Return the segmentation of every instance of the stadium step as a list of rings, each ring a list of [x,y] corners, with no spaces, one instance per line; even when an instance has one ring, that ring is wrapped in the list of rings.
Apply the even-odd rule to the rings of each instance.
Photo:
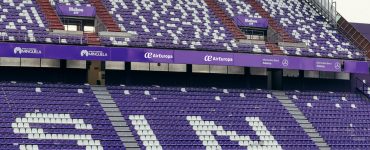
[[[90,45],[101,45],[100,39],[98,35],[95,33],[84,33],[85,40],[86,38],[87,40],[87,44]]]
[[[257,0],[244,0],[251,5],[254,9],[255,10],[264,18],[268,19],[268,23],[271,28],[276,32],[278,32],[280,36],[283,41],[284,42],[288,42],[292,43],[297,41],[291,37],[270,15],[269,12],[267,12]]]
[[[281,51],[279,47],[276,43],[272,43],[266,42],[266,47],[271,50],[271,52],[275,55],[284,55],[283,51],[282,50]]]
[[[101,0],[89,0],[89,1],[96,9],[96,14],[98,18],[104,25],[107,31],[112,32],[121,32],[121,31],[118,25],[113,19],[113,18],[102,2]]]
[[[218,17],[225,26],[232,34],[235,39],[246,39],[246,38],[244,34],[239,28],[226,13],[218,4],[215,0],[205,0],[205,1],[214,14]]]
[[[92,86],[91,88],[96,97],[106,113],[106,114],[111,122],[117,134],[120,138],[120,139],[123,143],[126,149],[127,150],[138,150],[140,149],[136,140],[126,122],[124,117],[122,115],[117,105],[112,98],[106,87],[102,86]]]
[[[370,58],[370,39],[368,39],[363,35],[350,23],[343,17],[341,17],[338,21],[337,23],[338,29],[340,32],[341,33],[346,37],[358,48],[362,50],[363,54],[369,58]]]
[[[41,10],[41,11],[45,16],[45,17],[47,20],[48,26],[50,30],[64,30],[64,28],[63,24],[60,19],[55,10],[51,5],[49,1],[50,0],[36,0],[37,4],[40,6]]]
[[[282,105],[286,108],[293,118],[297,119],[296,120],[303,129],[315,144],[320,150],[329,150],[331,149],[325,141],[313,126],[299,109],[288,96],[285,95],[285,92],[281,91],[272,91],[273,95],[280,101]]]

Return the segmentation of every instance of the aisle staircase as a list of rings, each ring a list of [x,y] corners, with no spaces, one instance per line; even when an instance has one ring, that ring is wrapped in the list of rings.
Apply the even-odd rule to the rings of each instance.
[[[85,40],[86,38],[87,40],[87,44],[90,45],[101,45],[101,42],[99,36],[98,37],[97,33],[84,33]]]
[[[320,150],[330,150],[330,148],[323,138],[321,136],[316,130],[313,126],[299,109],[290,98],[286,95],[285,96],[285,92],[281,91],[272,91],[273,94],[282,104],[299,124],[307,134]]]
[[[219,5],[216,1],[217,0],[205,0],[208,6],[215,14],[221,21],[225,26],[233,35],[235,39],[246,39],[246,38],[244,34],[239,28],[233,21]]]
[[[262,4],[261,4],[255,0],[245,0],[246,2],[252,6],[252,8],[264,18],[268,19],[269,28],[270,26],[275,32],[279,33],[280,36],[282,40],[282,42],[288,42],[292,43],[296,42],[295,39],[292,38],[289,33],[288,33],[275,21],[265,9],[263,9]]]
[[[127,150],[140,150],[140,149],[137,142],[127,124],[118,107],[105,86],[92,86],[91,88],[96,97],[106,113],[114,128],[124,145],[126,149]]]
[[[49,26],[48,26],[50,30],[64,30],[64,28],[63,24],[60,19],[55,10],[51,5],[49,1],[50,0],[36,0],[37,4],[40,6],[41,10],[41,11],[45,16],[47,20]]]
[[[89,0],[90,4],[96,8],[96,14],[99,18],[100,20],[104,25],[107,31],[112,32],[121,32],[121,31],[117,23],[116,23],[111,15],[104,5],[101,0]]]

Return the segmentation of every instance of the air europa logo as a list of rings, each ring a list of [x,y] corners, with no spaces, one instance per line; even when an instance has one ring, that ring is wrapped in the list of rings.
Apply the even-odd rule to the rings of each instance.
[[[144,54],[144,58],[149,59],[155,58],[156,59],[173,59],[173,55],[169,54],[160,54],[151,52],[147,52]]]
[[[38,48],[29,48],[15,47],[13,51],[15,55],[16,54],[42,54],[42,51],[37,49]]]
[[[204,57],[204,61],[209,62],[233,62],[233,58],[225,57],[221,57],[209,55],[207,55]]]
[[[87,57],[91,56],[100,57],[105,57],[109,55],[105,52],[101,51],[93,51],[85,50],[81,50],[80,54],[83,58],[84,56]]]

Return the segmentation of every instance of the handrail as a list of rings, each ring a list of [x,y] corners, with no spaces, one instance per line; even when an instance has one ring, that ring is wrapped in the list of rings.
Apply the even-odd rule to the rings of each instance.
[[[331,25],[336,28],[337,26],[337,19],[338,13],[336,8],[337,8],[336,2],[332,0],[306,0],[307,2],[311,2],[316,9],[317,9],[318,13],[319,13],[326,18]]]
[[[23,30],[16,30],[18,31],[17,35],[13,36],[14,38],[14,40],[10,40],[5,38],[10,36],[9,35],[7,31],[8,30],[0,30],[0,40],[3,42],[12,42],[16,41],[21,42],[35,42],[37,41],[37,37],[36,37],[31,38],[30,36],[29,38],[27,33],[22,34],[21,31]],[[50,43],[59,44],[69,44],[67,43],[63,43],[60,41],[64,38],[68,37],[68,35],[61,35],[55,34],[51,35],[49,34],[44,37],[46,38],[52,38],[52,36],[56,37],[57,35],[58,41],[57,43],[53,42]],[[75,39],[79,38],[79,42],[82,46],[84,43],[84,37],[83,35],[79,36],[75,35],[73,36]],[[41,42],[44,43],[48,43],[45,41]],[[23,40],[20,40],[21,39]]]
[[[370,95],[368,94],[370,86],[362,80],[357,77],[356,76],[355,82],[356,82],[355,86],[356,84],[356,89],[358,90],[369,98],[370,98]]]

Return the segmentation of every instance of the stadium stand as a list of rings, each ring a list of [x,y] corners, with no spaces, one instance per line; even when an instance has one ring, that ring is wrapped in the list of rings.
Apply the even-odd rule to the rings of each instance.
[[[0,84],[1,88],[0,111],[0,119],[1,130],[0,139],[1,150],[27,150],[50,149],[76,149],[97,150],[108,149],[112,150],[125,149],[122,143],[119,139],[111,124],[89,86],[64,84],[47,84],[25,83],[14,83],[4,82]]]
[[[0,7],[0,150],[75,150],[79,149],[92,150],[270,150],[370,150],[370,122],[368,118],[370,111],[370,86],[369,65],[366,48],[370,49],[369,39],[364,43],[365,34],[360,37],[343,17],[337,20],[337,26],[320,14],[318,6],[311,4],[309,0],[2,0]],[[245,20],[263,20],[263,27],[237,24],[236,16],[243,16]],[[89,11],[82,13],[87,6]]]
[[[168,87],[153,87],[135,86],[131,87],[111,86],[108,89],[122,112],[137,140],[140,141],[141,148],[158,149],[221,149],[221,144],[223,149],[244,149],[244,147],[251,149],[318,149],[315,145],[294,119],[281,104],[269,91],[259,90],[222,89],[208,88],[190,88]]]
[[[290,49],[289,51],[282,48],[281,49],[285,51],[285,54],[292,55],[312,56],[323,57],[339,58],[346,59],[362,59],[364,58],[358,49],[351,45],[350,42],[328,24],[325,20],[325,18],[321,17],[306,1],[292,0],[285,1],[283,0],[262,0],[258,2],[260,2],[265,10],[269,12],[271,17],[272,17],[283,26],[285,30],[289,32],[294,37],[298,40],[300,40],[308,45],[309,45],[309,49],[295,49],[297,50]]]
[[[244,0],[228,0],[230,1],[224,0],[218,0],[218,2],[223,9],[228,13],[230,17],[233,17],[237,15],[245,15],[251,18],[263,18],[252,8],[253,7]]]
[[[40,9],[36,2],[31,0],[21,1],[9,1],[5,1],[1,2],[0,17],[0,24],[1,22],[0,31],[1,41],[25,42],[44,43],[72,44],[80,44],[85,42],[79,36],[65,35],[55,35],[49,34],[48,23],[42,13],[40,13]]]
[[[362,95],[350,93],[324,92],[288,92],[288,94],[294,102],[305,115],[331,147],[333,149],[367,149],[369,146],[367,141],[369,140],[368,125],[368,113],[370,109],[368,102]]]
[[[130,0],[112,1],[104,0],[105,5],[119,25],[121,30],[137,36],[137,38],[102,38],[103,44],[108,45],[142,47],[170,48],[183,49],[210,50],[217,51],[236,51],[262,53],[272,53],[263,45],[246,45],[238,44],[229,31],[221,23],[221,22],[207,6],[203,0],[190,1],[186,0],[172,1],[144,1]]]

